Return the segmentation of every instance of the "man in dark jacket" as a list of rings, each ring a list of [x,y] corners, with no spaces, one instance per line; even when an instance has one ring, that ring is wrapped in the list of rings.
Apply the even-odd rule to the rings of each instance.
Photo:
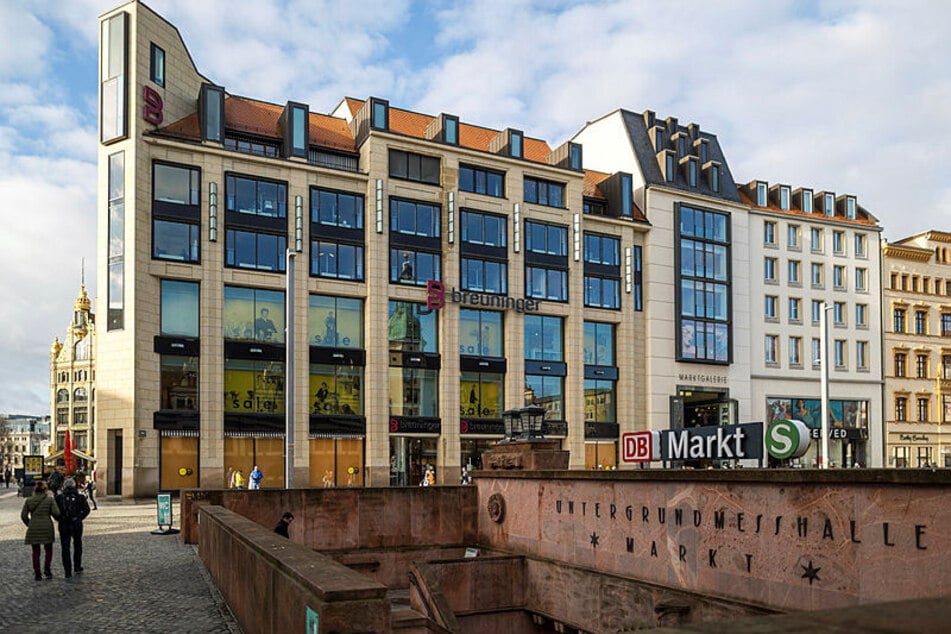
[[[294,515],[289,512],[285,512],[275,527],[274,532],[287,538],[289,538],[289,523],[294,520]]]
[[[90,514],[90,508],[85,496],[79,493],[74,478],[66,478],[64,482],[63,491],[56,495],[56,503],[60,509],[59,530],[62,548],[62,558],[65,577],[70,578],[74,570],[78,573],[83,571],[82,562],[82,546],[83,520]]]

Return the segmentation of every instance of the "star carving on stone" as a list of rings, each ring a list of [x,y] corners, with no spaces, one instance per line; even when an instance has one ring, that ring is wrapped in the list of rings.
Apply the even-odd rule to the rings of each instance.
[[[599,544],[599,537],[597,533],[593,532],[590,537],[590,541],[591,545],[596,549]]]
[[[813,567],[813,563],[812,560],[809,560],[808,566],[799,566],[803,568],[804,572],[801,576],[801,578],[805,578],[809,580],[810,586],[813,584],[813,581],[819,581],[821,580],[818,575],[818,573],[821,569],[821,567]]]

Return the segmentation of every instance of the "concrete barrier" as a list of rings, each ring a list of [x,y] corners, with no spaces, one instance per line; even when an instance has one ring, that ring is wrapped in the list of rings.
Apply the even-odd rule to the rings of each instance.
[[[308,608],[316,614],[321,632],[389,632],[391,607],[386,597],[386,587],[310,549],[278,535],[254,522],[220,506],[205,504],[199,510],[199,555],[244,631],[250,634],[276,632],[305,632]]]

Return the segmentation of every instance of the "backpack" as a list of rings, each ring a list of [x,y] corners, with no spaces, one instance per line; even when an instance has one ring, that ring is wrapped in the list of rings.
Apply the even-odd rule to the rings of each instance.
[[[62,521],[72,521],[82,519],[82,501],[78,493],[73,491],[62,494],[61,515]]]

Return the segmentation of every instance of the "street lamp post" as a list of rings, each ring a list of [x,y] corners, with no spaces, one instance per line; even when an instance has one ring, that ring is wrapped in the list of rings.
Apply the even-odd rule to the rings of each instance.
[[[827,317],[828,311],[833,307],[823,300],[821,304],[820,319],[820,393],[821,403],[820,414],[821,418],[820,435],[821,452],[818,458],[818,466],[822,469],[828,468],[828,427],[829,405],[829,379],[828,356]]]
[[[289,247],[286,251],[286,259],[285,334],[285,476],[285,489],[293,489],[294,471],[294,382],[295,378],[294,361],[294,336],[295,330],[294,321],[295,301],[294,288],[295,284],[294,265],[297,252]]]

